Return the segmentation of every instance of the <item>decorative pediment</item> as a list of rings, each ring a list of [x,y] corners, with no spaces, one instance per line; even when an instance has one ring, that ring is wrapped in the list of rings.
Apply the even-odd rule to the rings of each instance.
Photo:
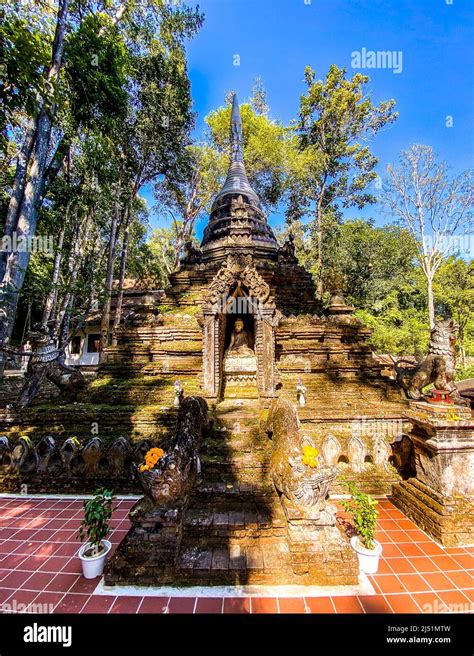
[[[270,289],[268,285],[262,277],[253,266],[247,265],[241,272],[226,265],[221,267],[209,285],[209,289],[206,298],[206,303],[211,306],[216,305],[229,291],[232,285],[236,283],[246,288],[250,297],[255,298],[264,303],[267,301],[270,295]]]

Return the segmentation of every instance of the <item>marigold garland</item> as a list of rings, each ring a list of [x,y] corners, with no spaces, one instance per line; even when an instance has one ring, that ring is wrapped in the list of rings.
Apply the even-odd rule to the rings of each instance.
[[[153,468],[162,457],[163,457],[164,453],[163,449],[156,447],[149,450],[146,454],[144,460],[145,460],[144,464],[140,465],[139,470],[141,472],[147,471]]]
[[[314,468],[318,466],[318,462],[317,458],[319,451],[315,448],[309,445],[305,445],[302,449],[303,454],[302,458],[302,462],[306,465]]]

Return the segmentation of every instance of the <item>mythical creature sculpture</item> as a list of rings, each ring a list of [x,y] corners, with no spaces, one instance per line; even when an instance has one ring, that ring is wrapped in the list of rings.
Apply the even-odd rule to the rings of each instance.
[[[395,364],[397,383],[405,390],[408,397],[417,400],[422,399],[422,389],[433,382],[435,389],[449,392],[452,398],[458,402],[462,401],[454,381],[455,371],[455,355],[454,350],[457,330],[457,326],[453,320],[437,321],[431,332],[428,355],[416,366],[408,367],[401,365],[402,360]]]
[[[28,338],[33,352],[24,354],[30,357],[25,375],[26,379],[15,405],[16,407],[23,408],[29,405],[37,394],[39,390],[41,382],[45,378],[55,384],[62,392],[67,394],[69,398],[74,397],[86,384],[86,380],[81,372],[65,365],[60,362],[61,351],[56,346],[47,327],[41,324],[36,324],[28,334]]]
[[[176,502],[183,500],[196,484],[200,474],[199,446],[202,433],[208,426],[208,411],[207,404],[202,397],[187,397],[182,402],[179,408],[175,435],[169,444],[163,445],[164,454],[153,468],[143,471],[135,465],[135,472],[146,494],[156,507],[164,507]]]
[[[280,398],[273,402],[269,415],[267,425],[267,431],[272,435],[273,449],[271,464],[273,481],[277,490],[291,502],[304,511],[322,510],[331,484],[337,474],[337,467],[318,466],[315,454],[316,452],[309,437],[301,437],[298,415],[294,403],[284,398]]]

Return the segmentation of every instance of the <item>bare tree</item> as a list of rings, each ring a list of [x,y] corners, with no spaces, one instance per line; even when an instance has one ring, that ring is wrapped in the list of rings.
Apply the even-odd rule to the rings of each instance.
[[[435,308],[433,288],[433,280],[444,258],[450,253],[456,252],[455,243],[457,237],[464,233],[471,233],[473,229],[473,205],[474,197],[471,171],[467,171],[455,177],[449,177],[446,163],[438,161],[431,147],[419,144],[415,144],[401,154],[399,167],[388,166],[388,174],[389,178],[384,190],[383,205],[410,230],[417,240],[419,260],[427,282],[429,321],[431,329],[435,325]]]

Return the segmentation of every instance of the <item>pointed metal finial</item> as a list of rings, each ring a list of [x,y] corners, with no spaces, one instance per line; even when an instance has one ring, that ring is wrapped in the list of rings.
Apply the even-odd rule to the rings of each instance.
[[[235,92],[233,96],[230,128],[231,162],[243,162],[243,148],[242,125],[238,100]]]

